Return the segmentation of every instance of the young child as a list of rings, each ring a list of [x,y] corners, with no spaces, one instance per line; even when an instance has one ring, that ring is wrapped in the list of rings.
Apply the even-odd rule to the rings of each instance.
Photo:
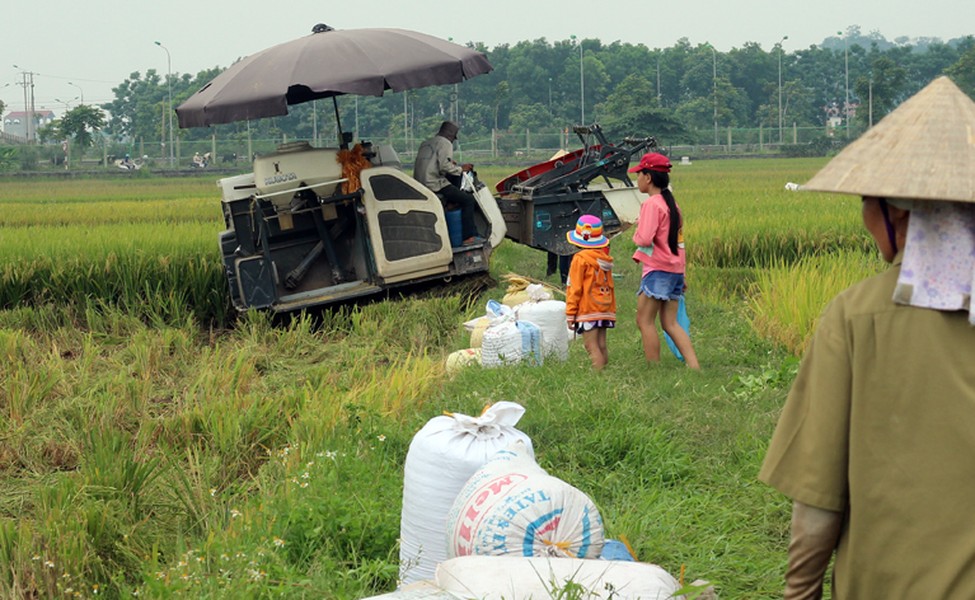
[[[602,221],[598,217],[586,214],[580,217],[574,230],[566,233],[568,242],[582,249],[572,257],[567,283],[566,298],[566,318],[568,327],[581,335],[594,368],[600,371],[608,362],[607,329],[615,327],[616,307],[614,284],[612,275],[613,261],[609,253],[609,240],[603,234]]]

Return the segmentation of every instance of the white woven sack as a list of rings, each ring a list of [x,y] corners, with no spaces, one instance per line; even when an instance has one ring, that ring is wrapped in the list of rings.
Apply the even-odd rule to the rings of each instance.
[[[565,307],[565,301],[550,300],[530,301],[522,304],[515,308],[518,320],[531,322],[538,326],[542,334],[542,348],[543,356],[547,358],[552,357],[565,361],[568,357],[569,330],[566,326]]]
[[[592,600],[660,600],[673,598],[680,587],[679,582],[665,570],[657,565],[627,561],[601,561],[566,558],[467,556],[449,559],[436,568],[435,582],[438,588],[462,598],[474,597],[480,600],[503,600],[556,597],[555,590],[566,589],[569,584],[581,586],[584,591],[580,596]]]
[[[432,578],[436,564],[447,558],[446,540],[447,516],[458,493],[468,479],[496,453],[517,440],[531,453],[531,439],[514,427],[526,410],[517,403],[503,401],[493,404],[477,417],[454,413],[433,418],[413,437],[405,462],[403,499],[400,536],[400,578],[402,585]]]
[[[493,367],[520,362],[524,356],[521,332],[516,325],[516,318],[514,310],[493,300],[488,302],[488,309],[487,313],[490,323],[483,333],[481,344],[481,364],[485,367]]]
[[[585,494],[562,480],[549,475],[535,463],[527,448],[516,444],[508,447],[471,476],[457,496],[448,516],[447,529],[448,553],[449,557],[475,555],[500,555],[599,558],[604,540],[602,521],[597,508]]]

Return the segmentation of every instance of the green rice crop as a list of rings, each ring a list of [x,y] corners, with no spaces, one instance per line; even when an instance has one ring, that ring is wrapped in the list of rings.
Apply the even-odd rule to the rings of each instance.
[[[0,597],[221,598],[358,598],[391,590],[396,586],[403,466],[412,437],[429,419],[449,410],[476,415],[487,403],[512,399],[527,408],[518,428],[530,435],[541,466],[593,497],[612,537],[626,536],[641,560],[715,583],[722,598],[780,598],[788,540],[789,502],[755,478],[802,345],[822,307],[837,290],[882,267],[860,226],[856,198],[784,191],[785,181],[804,182],[822,164],[822,160],[698,161],[673,170],[674,191],[685,214],[691,336],[705,370],[691,373],[666,351],[659,364],[645,364],[633,319],[638,271],[626,233],[613,241],[619,321],[609,335],[610,365],[594,374],[580,342],[571,343],[569,361],[496,369],[471,367],[447,377],[443,365],[446,355],[469,344],[460,323],[483,314],[483,301],[505,295],[495,286],[473,302],[458,295],[410,297],[276,320],[255,311],[233,319],[216,243],[221,222],[218,190],[211,181],[141,180],[3,184],[0,188],[0,228],[0,353]],[[492,257],[492,276],[512,271],[557,285],[557,277],[545,277],[545,254],[506,241]],[[497,178],[484,166],[481,178]]]
[[[749,295],[749,306],[752,312],[752,324],[759,334],[780,344],[797,357],[805,350],[822,310],[835,295],[852,284],[880,272],[886,266],[876,252],[843,251],[834,254],[807,256],[792,264],[782,260],[776,262],[771,268],[759,271],[754,286]]]

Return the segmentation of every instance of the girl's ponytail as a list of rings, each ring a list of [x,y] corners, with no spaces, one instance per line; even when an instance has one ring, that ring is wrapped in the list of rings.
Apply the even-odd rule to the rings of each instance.
[[[676,201],[669,187],[669,174],[652,170],[648,172],[654,186],[661,189],[661,193],[669,209],[670,225],[668,233],[668,245],[672,253],[676,256],[678,253],[678,240],[681,227],[682,226],[680,213],[677,207]]]

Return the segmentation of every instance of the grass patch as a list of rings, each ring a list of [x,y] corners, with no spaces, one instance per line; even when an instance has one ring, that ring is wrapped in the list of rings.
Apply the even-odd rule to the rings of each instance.
[[[706,161],[674,169],[675,192],[687,220],[690,332],[704,371],[692,373],[665,350],[660,364],[645,365],[634,320],[638,270],[627,235],[612,243],[618,274],[618,327],[609,334],[610,365],[594,374],[580,342],[571,343],[569,361],[496,369],[466,368],[449,377],[442,368],[446,355],[469,344],[461,323],[483,314],[485,300],[504,296],[503,283],[476,295],[450,291],[330,309],[282,321],[251,312],[225,330],[217,307],[227,301],[215,244],[219,221],[218,191],[149,179],[105,184],[96,192],[72,191],[68,184],[46,195],[30,185],[5,189],[4,205],[38,203],[47,216],[36,227],[10,222],[5,230],[0,342],[0,597],[87,597],[212,598],[307,597],[356,598],[391,590],[396,584],[403,465],[411,438],[427,421],[446,410],[477,414],[487,403],[510,399],[527,407],[519,428],[532,438],[541,466],[589,494],[599,507],[611,536],[626,536],[641,559],[692,579],[710,579],[724,598],[781,598],[789,515],[788,501],[755,478],[796,364],[793,347],[776,327],[807,330],[861,246],[855,204],[823,195],[785,192],[784,181],[804,181],[821,164],[810,160]],[[492,257],[492,276],[513,272],[557,284],[557,275],[545,279],[545,254],[505,241]],[[87,215],[83,205],[102,215],[113,202],[148,215],[168,198],[189,200],[185,213],[133,224]],[[800,288],[808,299],[793,315],[775,313],[787,302]],[[211,193],[212,218],[194,202]]]

